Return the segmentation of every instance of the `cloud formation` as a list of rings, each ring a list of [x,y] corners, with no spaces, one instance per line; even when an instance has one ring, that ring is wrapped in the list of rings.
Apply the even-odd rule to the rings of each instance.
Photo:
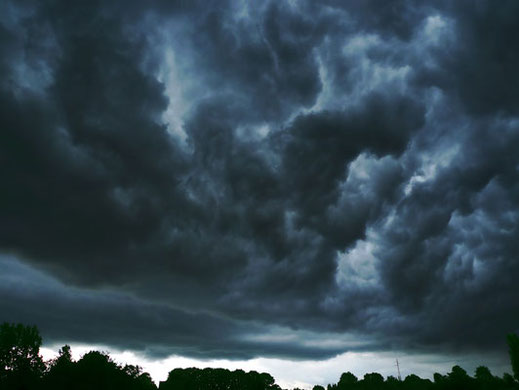
[[[519,275],[518,248],[519,190],[519,123],[517,115],[517,52],[511,44],[518,35],[517,2],[441,2],[393,1],[381,7],[378,2],[169,2],[26,2],[2,3],[0,10],[0,176],[5,188],[0,194],[0,249],[2,257],[2,320],[36,322],[50,339],[103,343],[146,352],[154,356],[174,354],[206,358],[272,356],[296,358],[325,358],[350,350],[386,351],[396,347],[424,351],[441,348],[480,351],[501,349],[504,333],[517,330],[519,297],[514,283]],[[53,307],[53,316],[42,307]]]

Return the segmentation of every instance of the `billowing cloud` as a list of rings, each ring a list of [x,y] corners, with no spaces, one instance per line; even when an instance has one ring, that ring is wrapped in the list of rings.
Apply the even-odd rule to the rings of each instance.
[[[143,351],[151,356],[181,355],[200,358],[248,358],[258,356],[321,359],[349,351],[389,351],[393,349],[438,353],[437,348],[501,352],[504,333],[517,330],[518,294],[513,282],[518,278],[519,129],[516,80],[517,54],[512,44],[517,33],[516,3],[467,2],[427,4],[413,1],[371,2],[147,2],[22,2],[5,2],[0,10],[0,177],[5,188],[0,194],[1,306],[2,320],[35,322],[51,340],[99,343]]]

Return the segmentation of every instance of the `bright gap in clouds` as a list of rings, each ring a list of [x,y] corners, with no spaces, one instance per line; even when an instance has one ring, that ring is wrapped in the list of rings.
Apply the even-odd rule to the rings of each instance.
[[[476,367],[483,365],[490,366],[493,374],[501,376],[505,372],[510,371],[509,363],[498,356],[486,356],[483,362],[478,354],[458,356],[436,356],[428,354],[409,354],[385,352],[348,352],[326,360],[302,360],[296,361],[283,359],[265,358],[258,358],[247,360],[226,360],[222,359],[206,360],[193,359],[179,356],[173,356],[160,360],[150,360],[142,355],[129,351],[119,351],[102,346],[92,346],[80,344],[71,344],[72,354],[75,360],[80,359],[82,355],[92,350],[96,350],[108,352],[110,356],[116,363],[124,365],[128,364],[141,366],[144,371],[149,373],[156,384],[167,379],[169,372],[175,368],[222,368],[232,370],[240,369],[247,371],[267,372],[273,376],[277,384],[284,389],[302,388],[310,389],[315,385],[323,385],[337,383],[342,373],[350,371],[360,379],[367,373],[378,372],[385,377],[392,376],[397,377],[396,358],[399,362],[402,378],[412,374],[425,378],[432,379],[434,372],[448,373],[454,365],[461,365],[470,375],[474,374]],[[60,345],[49,345],[41,348],[41,353],[45,360],[56,358]],[[430,371],[433,366],[435,371]]]

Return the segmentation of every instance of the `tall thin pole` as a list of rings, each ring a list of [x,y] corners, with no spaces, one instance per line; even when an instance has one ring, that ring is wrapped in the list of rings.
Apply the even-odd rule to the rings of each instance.
[[[399,365],[398,359],[396,359],[396,364],[398,372],[398,380],[401,381],[401,375]]]

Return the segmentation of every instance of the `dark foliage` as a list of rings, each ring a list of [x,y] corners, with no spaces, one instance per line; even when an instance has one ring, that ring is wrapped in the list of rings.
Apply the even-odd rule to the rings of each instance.
[[[44,368],[44,364],[39,352],[42,340],[36,327],[32,326],[24,326],[20,324],[16,324],[3,323],[0,327],[0,388],[15,389],[21,389],[33,387],[37,383],[43,372]]]
[[[149,374],[142,371],[141,367],[130,365],[122,366],[113,361],[106,352],[91,351],[82,356],[77,362],[73,360],[70,346],[66,345],[61,348],[58,357],[45,363],[39,353],[42,342],[38,329],[34,326],[4,323],[0,327],[0,390],[63,390],[67,389],[84,390],[90,389],[103,390],[157,390]],[[435,372],[434,380],[424,379],[412,374],[401,380],[391,376],[386,379],[377,372],[368,373],[360,380],[350,372],[343,373],[337,384],[328,384],[327,390],[494,390],[519,390],[518,369],[519,355],[519,337],[511,333],[508,338],[510,356],[515,377],[505,372],[502,378],[494,376],[486,366],[478,366],[473,378],[462,368],[456,364],[446,376]],[[166,381],[160,383],[158,390],[280,390],[273,377],[268,373],[248,372],[241,370],[214,369],[210,368],[203,369],[193,368],[181,369],[177,368],[170,372]],[[317,384],[312,390],[325,390],[323,386]]]
[[[160,383],[159,390],[197,390],[201,389],[208,390],[238,390],[242,389],[257,390],[280,390],[279,386],[275,384],[273,377],[269,374],[265,373],[259,373],[254,371],[248,372],[241,370],[230,371],[226,369],[215,369],[207,368],[205,369],[191,368],[185,369],[175,369],[170,372],[166,381]]]
[[[95,351],[88,352],[77,361],[73,361],[70,348],[67,344],[61,348],[57,358],[45,363],[39,353],[42,340],[36,327],[4,323],[0,327],[0,389],[4,390],[59,390],[64,389],[85,390],[89,389],[104,390],[115,390],[119,389],[132,390],[156,390],[156,387],[148,373],[143,373],[140,367],[126,365],[122,366],[114,362],[106,353]]]
[[[95,351],[87,352],[78,362],[73,362],[70,357],[70,348],[66,345],[60,352],[60,356],[49,364],[49,368],[42,381],[45,389],[93,389],[91,388],[101,389],[153,390],[157,388],[147,373],[142,373],[140,367],[128,365],[121,366],[112,361],[106,353]]]
[[[424,379],[414,374],[408,375],[403,381],[390,376],[385,380],[379,373],[369,373],[364,375],[363,379],[359,380],[351,373],[342,374],[341,378],[337,384],[328,385],[328,390],[433,390],[476,390],[480,389],[505,390],[519,389],[519,383],[509,374],[505,374],[502,378],[493,376],[488,368],[483,366],[478,367],[474,377],[469,376],[465,370],[458,366],[454,366],[448,375],[442,375],[438,373],[434,373],[434,382],[428,379]]]
[[[507,339],[509,347],[509,351],[512,367],[514,374],[516,380],[519,380],[519,336],[515,334],[508,334]]]

